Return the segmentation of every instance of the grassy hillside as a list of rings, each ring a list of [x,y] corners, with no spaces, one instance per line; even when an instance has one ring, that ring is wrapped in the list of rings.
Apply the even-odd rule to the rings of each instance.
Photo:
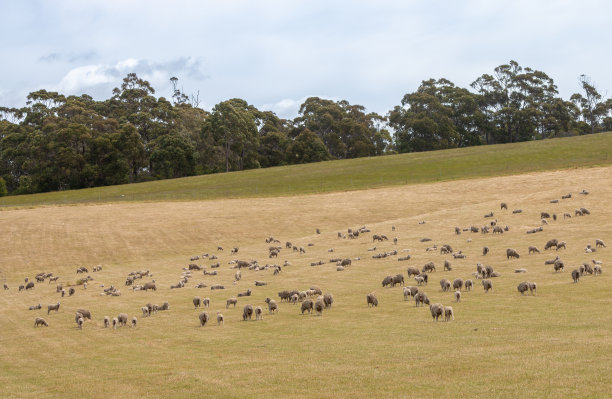
[[[202,201],[109,204],[9,209],[0,214],[0,283],[8,283],[9,290],[0,292],[0,384],[3,398],[70,398],[119,396],[123,398],[195,397],[236,398],[396,398],[401,397],[516,398],[517,392],[532,398],[608,397],[612,386],[611,294],[612,230],[612,166],[607,166],[313,195]],[[433,323],[429,310],[403,300],[402,287],[381,288],[385,275],[405,274],[408,266],[420,267],[433,260],[438,270],[430,275],[429,284],[421,287],[432,301],[454,306],[455,321]],[[335,296],[335,304],[321,316],[300,314],[299,306],[283,302],[277,315],[265,313],[262,321],[241,321],[243,305],[265,306],[265,297],[277,298],[278,290],[306,289],[314,285]],[[75,267],[99,265],[103,266],[86,289],[79,285],[74,296],[61,297],[49,282],[37,284],[32,291],[18,292],[17,286],[40,271],[53,272],[65,286],[76,282]],[[193,255],[216,254],[220,259],[195,261],[210,270],[212,263],[221,262],[216,277],[196,272],[184,288],[172,289]],[[123,284],[129,271],[149,269],[160,288],[156,292],[133,291]],[[259,264],[291,262],[276,276],[269,270],[242,270],[242,279],[234,284],[233,259],[259,259]],[[455,304],[452,292],[441,292],[439,280],[474,279],[476,288]],[[483,216],[492,210],[499,224],[510,228],[504,234],[454,233],[454,227],[482,226],[492,220]],[[583,277],[577,285],[571,282],[570,271],[593,258],[603,262],[603,275]],[[487,294],[472,274],[478,262],[490,265],[502,275],[493,279],[493,290]],[[139,318],[137,328],[103,329],[102,319],[123,312]],[[205,310],[214,318],[218,309],[225,315],[225,326],[199,326],[198,314]],[[337,232],[365,225],[373,231],[353,240],[337,238]],[[446,243],[467,256],[460,260],[425,248]],[[141,306],[169,301],[170,310],[142,318]],[[73,319],[77,308],[88,308],[94,317],[78,331]],[[524,279],[538,283],[537,295],[520,296],[515,287]],[[541,210],[559,215],[537,235],[524,232],[541,224]],[[278,258],[268,259],[268,235],[278,238],[283,246]],[[250,288],[253,296],[239,298],[238,307],[225,309],[226,299]],[[567,242],[567,249],[543,251],[544,243],[553,237]],[[567,269],[556,274],[544,261],[559,255]],[[352,265],[340,273],[329,258],[352,258]],[[209,309],[193,308],[193,296],[211,297]],[[602,238],[609,246],[586,255],[584,247]],[[375,290],[380,302],[377,308],[367,308],[364,296]],[[111,285],[121,288],[121,297],[100,296],[102,289]],[[196,283],[225,284],[226,290],[197,289]],[[302,254],[283,248],[286,240],[307,250]],[[33,328],[34,317],[45,317],[50,327]],[[372,254],[395,250],[400,253],[383,259],[372,259]],[[505,248],[515,248],[521,259],[506,260]],[[46,306],[61,301],[60,311],[47,316]],[[590,216],[572,216],[577,207],[589,208]],[[386,234],[391,240],[373,243],[373,234]],[[528,255],[527,246],[537,245],[543,253]],[[452,271],[442,270],[445,258],[452,262]],[[27,307],[41,303],[44,309],[29,311]],[[508,202],[509,210],[500,211],[500,201]],[[527,268],[527,274],[514,274],[516,268]],[[229,253],[233,246],[241,248],[236,256]],[[320,266],[309,266],[320,259],[327,262]],[[256,288],[254,280],[269,283]],[[408,253],[412,260],[397,261]],[[492,251],[482,256],[485,244]],[[572,199],[559,199],[570,192]],[[591,194],[578,195],[583,188]],[[404,285],[416,285],[409,278]]]
[[[0,198],[0,207],[15,206],[32,206],[50,204],[95,203],[126,201],[155,201],[258,197],[272,197],[302,194],[341,191],[470,178],[518,174],[529,172],[611,164],[612,132],[577,137],[439,151],[337,161],[263,169],[108,187]]]

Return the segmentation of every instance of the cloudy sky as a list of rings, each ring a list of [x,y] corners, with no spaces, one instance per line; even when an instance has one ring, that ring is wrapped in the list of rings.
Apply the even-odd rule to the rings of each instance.
[[[20,1],[0,0],[1,25],[0,106],[23,106],[28,93],[40,89],[58,91],[64,94],[89,94],[98,99],[108,98],[128,72],[134,72],[151,82],[158,96],[171,96],[170,77],[176,76],[186,93],[200,93],[201,106],[207,110],[222,100],[239,97],[261,109],[270,109],[285,117],[295,117],[301,101],[310,96],[343,99],[383,114],[399,103],[404,94],[415,90],[423,79],[444,77],[465,88],[479,76],[512,59],[523,65],[544,71],[554,79],[565,99],[580,89],[577,78],[581,73],[589,75],[603,94],[612,92],[612,45],[612,3],[606,0],[506,1],[476,0],[450,1],[268,0],[166,1],[92,0]]]

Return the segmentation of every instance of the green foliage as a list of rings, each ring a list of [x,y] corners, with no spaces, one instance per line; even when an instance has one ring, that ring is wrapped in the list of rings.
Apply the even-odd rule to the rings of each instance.
[[[308,129],[304,129],[298,136],[287,148],[287,158],[290,163],[306,163],[324,161],[330,159],[330,155],[323,141],[314,133]]]
[[[0,197],[3,197],[7,195],[8,193],[6,182],[1,176],[0,179]]]

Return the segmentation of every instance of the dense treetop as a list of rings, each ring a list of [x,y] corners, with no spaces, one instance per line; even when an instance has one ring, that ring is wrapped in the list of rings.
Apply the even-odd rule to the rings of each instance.
[[[416,91],[406,94],[398,105],[385,116],[366,112],[364,106],[313,97],[307,99],[300,107],[298,116],[292,120],[281,119],[272,112],[259,110],[242,99],[229,99],[214,106],[210,113],[198,107],[198,97],[186,94],[177,88],[177,78],[170,79],[175,88],[173,98],[155,97],[154,87],[133,73],[128,74],[107,100],[96,101],[88,95],[72,96],[41,90],[28,94],[26,108],[0,107],[0,195],[29,193],[90,187],[282,165],[388,154],[532,140],[612,130],[612,100],[604,98],[585,74],[579,77],[582,93],[573,94],[569,100],[560,99],[555,82],[544,72],[521,67],[515,60],[475,79],[470,88],[461,88],[444,78],[424,80]]]

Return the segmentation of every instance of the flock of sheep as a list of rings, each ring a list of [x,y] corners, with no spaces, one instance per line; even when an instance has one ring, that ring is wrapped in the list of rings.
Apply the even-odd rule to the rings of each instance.
[[[261,264],[255,259],[238,259],[239,247],[234,247],[231,251],[232,259],[223,268],[218,255],[203,254],[190,257],[190,265],[182,268],[179,282],[170,285],[168,289],[181,289],[188,286],[196,273],[201,272],[201,276],[217,276],[220,270],[233,269],[233,280],[225,284],[211,284],[210,290],[222,290],[238,284],[242,279],[242,270],[248,270],[250,274],[267,274],[272,279],[292,264],[285,260],[283,264]],[[431,302],[425,290],[432,275],[438,270],[434,261],[430,260],[420,267],[410,266],[406,268],[406,277],[402,272],[382,278],[382,288],[402,287],[403,301],[413,300],[417,308],[428,304],[433,320],[453,321],[455,314],[453,307]],[[260,304],[247,303],[243,306],[242,320],[263,320],[263,310],[266,306],[269,314],[279,313],[280,303],[299,304],[299,313],[320,315],[334,303],[334,296],[330,293],[324,293],[317,285],[304,290],[283,290],[278,292],[279,302],[269,297]],[[442,292],[450,292],[455,303],[460,303],[463,295],[474,289],[475,281],[479,279],[485,293],[493,289],[493,279],[502,276],[492,267],[478,262],[470,278],[441,279],[439,283]],[[125,288],[134,292],[163,289],[158,284],[149,270],[140,270],[128,273],[124,284]],[[484,215],[486,223],[480,226],[454,227],[455,235],[479,233],[504,235],[511,230],[508,224],[502,227],[494,217],[494,211]],[[56,293],[64,297],[66,283],[69,296],[73,296],[78,285],[86,291],[88,282],[101,280],[91,276],[87,267],[81,266],[75,272],[88,276],[74,279],[66,279],[55,287]],[[370,229],[364,227],[337,233],[337,240],[370,240],[374,243],[392,242],[385,234],[373,234],[367,239]],[[307,250],[288,241],[283,247],[275,237],[267,237],[265,241],[268,246],[268,259],[278,258],[285,251],[292,253],[305,254]],[[36,275],[33,279],[25,278],[18,291],[33,291],[37,285],[44,287],[59,280],[59,276],[44,272]],[[361,257],[336,257],[309,263],[312,268],[330,263],[340,272],[351,269]],[[577,284],[584,275],[599,275],[603,272],[601,262],[593,259],[592,264],[585,262],[571,272],[572,281]],[[235,308],[238,303],[252,296],[258,288],[268,285],[267,281],[255,280],[253,287],[236,293],[225,301],[225,309]],[[103,316],[103,328],[120,328],[129,324],[135,329],[138,319],[121,312],[115,317]],[[367,250],[374,253],[368,262],[373,263],[396,256],[399,262],[411,261],[412,256],[396,250],[379,252],[375,246]],[[466,254],[448,244],[439,245],[435,244],[426,248],[426,254],[439,250],[440,255],[448,255],[456,259],[466,260]],[[540,212],[539,227],[527,230],[526,234],[535,234],[544,231],[544,226],[558,219],[556,213]],[[141,307],[142,317],[149,317],[160,311],[169,310],[169,303],[165,302],[160,305],[149,303]],[[81,330],[86,320],[92,320],[89,309],[79,308],[74,311],[76,327]],[[517,287],[518,293],[535,295],[537,288],[536,282],[522,280]],[[567,250],[567,242],[551,238],[544,245],[544,251]],[[211,308],[211,298],[195,296],[192,301],[194,309]],[[566,263],[557,255],[554,259],[546,260],[545,265],[551,265],[555,272],[563,271]],[[583,250],[587,255],[607,247],[604,241],[598,238],[592,247],[589,243]],[[379,301],[376,291],[366,293],[366,306],[374,308],[378,307]],[[107,287],[101,283],[102,295],[120,296],[122,292],[113,285]],[[521,259],[520,251],[508,247],[505,253],[507,260]],[[202,311],[198,316],[199,326],[206,326],[211,319],[208,311]],[[60,312],[60,301],[47,306],[47,315]],[[589,216],[591,211],[582,207],[575,210],[574,216]],[[50,325],[43,317],[35,317],[34,327]],[[217,326],[224,326],[225,316],[218,310],[216,314]],[[453,271],[451,260],[445,259],[442,266],[444,271]],[[539,247],[531,245],[527,249],[528,254],[541,254]],[[500,213],[509,216],[507,203],[500,203]],[[490,248],[484,245],[481,256],[490,257]],[[208,288],[207,284],[203,281],[192,286],[199,289]],[[31,311],[42,310],[41,303],[28,307]],[[204,260],[217,261],[207,266],[195,263]],[[515,268],[514,273],[527,273],[525,268]],[[97,265],[91,271],[100,274],[102,267]],[[414,285],[406,285],[406,278],[414,280]],[[521,214],[522,209],[514,209],[510,214]],[[420,242],[425,243],[433,240],[425,236]],[[564,220],[573,216],[568,212],[564,212]],[[399,237],[393,237],[393,245],[397,245]],[[562,196],[562,200],[572,198],[571,194]],[[4,282],[4,290],[8,292],[9,286]],[[217,252],[222,252],[224,248],[217,246]],[[335,249],[331,248],[327,251],[332,254]],[[315,245],[309,242],[305,248]],[[550,202],[559,204],[559,199]],[[150,280],[139,284],[142,279]],[[321,234],[318,228],[316,233]]]

